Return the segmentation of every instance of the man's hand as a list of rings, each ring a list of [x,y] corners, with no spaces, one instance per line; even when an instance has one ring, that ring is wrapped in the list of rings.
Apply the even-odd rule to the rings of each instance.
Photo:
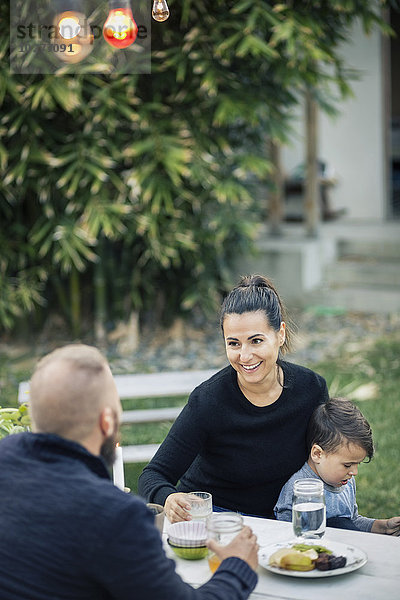
[[[258,551],[259,547],[256,536],[248,526],[245,526],[240,532],[228,545],[224,546],[219,545],[216,541],[211,539],[207,541],[208,548],[218,556],[222,561],[227,558],[235,556],[242,559],[254,570],[256,570],[258,563]]]

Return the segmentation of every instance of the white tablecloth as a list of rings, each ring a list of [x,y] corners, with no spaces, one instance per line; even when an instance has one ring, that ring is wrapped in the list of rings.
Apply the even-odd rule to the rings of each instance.
[[[323,578],[308,578],[290,577],[269,572],[261,566],[258,567],[259,582],[250,598],[254,600],[268,599],[287,600],[400,600],[400,537],[328,528],[321,544],[328,546],[329,540],[352,545],[364,551],[368,557],[368,562],[356,571],[346,574]],[[245,523],[251,527],[257,536],[260,547],[293,539],[292,525],[288,523],[251,517],[244,517]],[[196,587],[212,577],[206,559],[195,561],[183,560],[178,558],[165,543],[167,555],[176,560],[177,570],[184,580]]]

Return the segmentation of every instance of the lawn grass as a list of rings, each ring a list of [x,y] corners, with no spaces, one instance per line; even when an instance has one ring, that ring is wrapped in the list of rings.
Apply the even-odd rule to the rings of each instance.
[[[164,422],[137,424],[125,424],[121,426],[121,445],[131,445],[157,443],[161,443],[166,436],[173,422],[171,421],[162,421]],[[127,399],[122,402],[123,410],[128,410],[148,408],[158,408],[178,406],[183,406],[188,397],[177,396],[169,397],[155,398]],[[132,463],[130,464],[125,464],[125,474],[126,486],[130,488],[133,492],[137,492],[137,480],[146,463]]]
[[[371,349],[360,353],[343,353],[340,358],[315,366],[326,377],[328,385],[334,383],[335,395],[342,395],[347,391],[351,398],[351,386],[375,382],[377,392],[370,399],[354,401],[368,420],[372,428],[375,446],[375,455],[371,462],[360,465],[357,481],[357,499],[360,514],[377,518],[386,518],[400,514],[399,498],[400,494],[400,437],[399,433],[400,425],[400,339],[398,335],[377,341]]]
[[[315,364],[307,364],[326,378],[331,395],[346,395],[351,397],[355,390],[363,385],[375,383],[377,392],[367,400],[354,400],[369,421],[373,431],[376,450],[375,456],[369,464],[361,464],[357,478],[357,496],[360,515],[384,518],[400,514],[400,465],[400,335],[394,333],[364,350],[343,351],[334,358]],[[17,406],[18,381],[29,379],[34,362],[27,357],[20,356],[12,361],[0,352],[0,406]],[[134,444],[160,443],[166,437],[172,422],[124,425],[121,429],[121,440],[123,445]],[[165,407],[182,405],[187,398],[175,397],[123,400],[124,409]],[[145,464],[125,464],[126,485],[136,492],[138,478]]]

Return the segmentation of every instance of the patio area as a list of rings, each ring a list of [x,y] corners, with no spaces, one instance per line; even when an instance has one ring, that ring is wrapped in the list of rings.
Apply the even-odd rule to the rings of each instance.
[[[303,306],[315,304],[338,310],[392,313],[400,310],[400,221],[385,222],[340,219],[336,221],[320,223],[317,237],[313,238],[306,237],[303,224],[284,223],[281,236],[271,236],[267,225],[261,226],[257,241],[258,255],[242,257],[237,261],[237,273],[250,272],[259,272],[268,275],[276,283],[288,305]]]

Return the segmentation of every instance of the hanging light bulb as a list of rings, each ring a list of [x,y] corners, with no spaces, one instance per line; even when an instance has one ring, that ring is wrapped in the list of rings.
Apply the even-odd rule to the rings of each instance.
[[[152,10],[152,18],[158,22],[162,22],[166,20],[167,20],[170,15],[169,7],[168,6],[166,0],[154,0]]]
[[[106,21],[103,27],[103,36],[107,43],[119,49],[124,48],[132,44],[135,40],[138,32],[138,28],[135,21],[130,7],[129,0],[110,0],[109,5],[110,11]]]
[[[81,4],[80,0],[56,0],[56,7],[57,13],[53,19],[52,49],[59,59],[67,63],[76,63],[81,61],[85,58],[92,52],[94,37],[89,23],[86,17],[81,11]]]
[[[62,14],[57,26],[60,36],[66,40],[70,40],[78,36],[82,28],[79,21],[79,15],[71,11],[66,11],[68,12]]]

